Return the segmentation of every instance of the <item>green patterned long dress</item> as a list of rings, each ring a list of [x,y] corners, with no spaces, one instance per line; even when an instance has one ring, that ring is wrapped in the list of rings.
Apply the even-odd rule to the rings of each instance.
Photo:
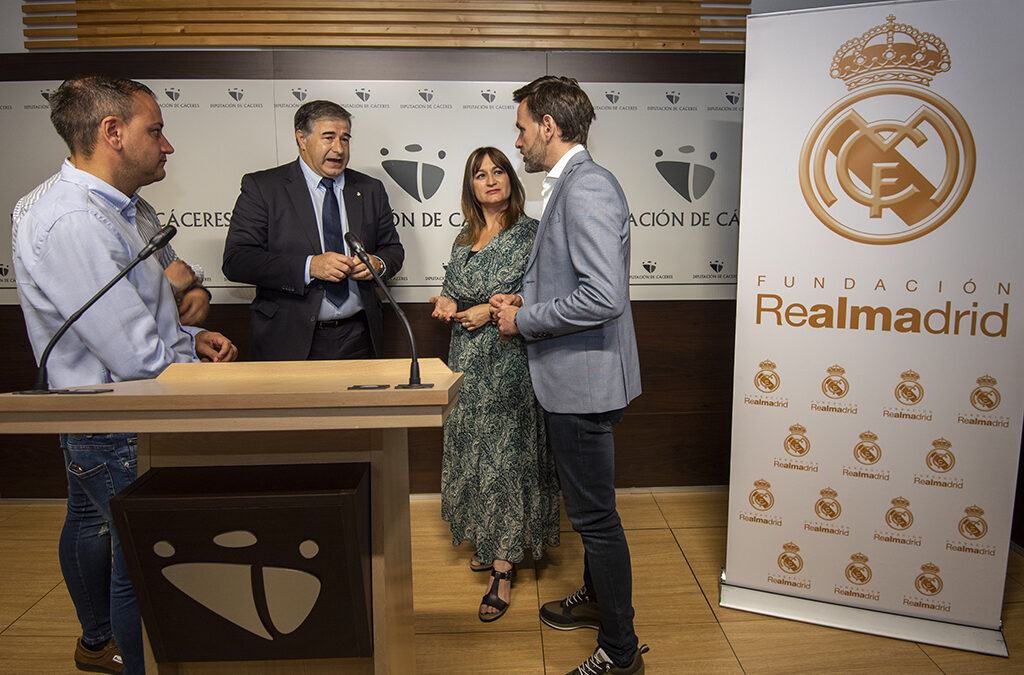
[[[546,439],[543,414],[534,394],[528,369],[525,343],[520,337],[510,340],[501,339],[496,326],[489,322],[472,332],[453,321],[448,367],[465,375],[457,404],[445,424],[442,469],[442,517],[450,523],[454,546],[468,540],[475,546],[480,563],[488,564],[497,559],[520,563],[527,549],[539,560],[547,546],[559,545],[558,491],[553,460]],[[441,295],[485,305],[495,293],[518,293],[537,227],[537,221],[524,216],[513,226],[495,235],[480,251],[469,257],[471,246],[454,244]]]

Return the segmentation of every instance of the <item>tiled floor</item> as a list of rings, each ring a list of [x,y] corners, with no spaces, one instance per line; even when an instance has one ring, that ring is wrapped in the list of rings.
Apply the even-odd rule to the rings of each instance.
[[[619,508],[632,551],[637,632],[652,648],[645,658],[648,673],[937,673],[1024,673],[1024,556],[1011,553],[1003,611],[1004,632],[1012,658],[1005,659],[802,624],[717,607],[718,579],[725,555],[726,491],[630,492],[619,494]],[[579,585],[582,556],[581,543],[563,519],[562,546],[550,550],[544,561],[523,565],[514,584],[511,610],[496,623],[478,622],[476,612],[487,578],[468,569],[470,546],[451,547],[446,523],[440,520],[438,498],[413,498],[412,521],[417,664],[419,673],[564,673],[582,661],[595,646],[595,632],[584,630],[564,633],[541,627],[536,613],[541,602],[567,595]],[[56,545],[63,514],[63,504],[0,503],[0,673],[13,675],[77,673],[70,658],[79,628],[57,564]]]

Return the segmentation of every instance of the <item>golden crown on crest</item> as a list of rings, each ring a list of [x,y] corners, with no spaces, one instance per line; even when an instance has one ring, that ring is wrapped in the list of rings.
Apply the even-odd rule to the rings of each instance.
[[[896,15],[890,14],[884,24],[876,25],[858,37],[850,39],[835,52],[830,69],[830,77],[844,81],[849,90],[884,81],[904,82],[927,86],[935,75],[950,70],[950,59],[947,45],[937,36],[920,31],[908,24],[896,23]]]
[[[997,383],[997,379],[989,375],[980,376],[976,381],[979,386],[985,386],[994,387]]]
[[[828,487],[822,490],[818,493],[825,499],[834,499],[839,494],[833,488]]]
[[[862,564],[868,562],[869,559],[868,556],[862,553],[858,552],[850,556],[851,561]]]
[[[901,380],[906,381],[916,381],[920,379],[920,375],[916,372],[911,369],[908,369],[900,374]]]
[[[933,563],[928,562],[920,567],[922,571],[928,574],[936,574],[941,570],[938,566]]]
[[[763,479],[757,479],[753,484],[755,488],[765,490],[771,487],[771,484],[767,480]]]
[[[798,545],[792,542],[790,542],[783,545],[783,548],[786,552],[795,554],[799,552],[800,548]]]
[[[976,505],[973,505],[966,508],[965,512],[968,516],[975,517],[981,517],[985,513],[983,509]]]
[[[844,368],[837,364],[836,364],[827,368],[828,373],[833,376],[842,376],[846,372]]]
[[[789,431],[793,434],[803,435],[808,430],[801,424],[797,423],[790,426]]]
[[[940,438],[932,441],[933,448],[939,450],[949,450],[952,446],[951,442],[944,438]]]
[[[773,370],[777,367],[775,363],[770,360],[766,360],[759,363],[759,367],[763,370]]]
[[[909,507],[910,501],[903,497],[898,497],[891,500],[891,502],[895,507],[900,508],[904,508]]]
[[[863,441],[873,443],[879,439],[878,435],[869,430],[859,434],[859,438]]]

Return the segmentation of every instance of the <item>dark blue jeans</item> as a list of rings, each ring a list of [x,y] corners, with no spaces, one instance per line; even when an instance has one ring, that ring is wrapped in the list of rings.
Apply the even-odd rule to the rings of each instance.
[[[139,611],[109,506],[110,499],[133,481],[137,474],[137,438],[135,434],[60,434],[60,442],[64,454],[68,481],[67,513],[60,540],[59,556],[62,572],[81,624],[84,641],[91,643],[105,643],[113,635],[120,650],[127,675],[144,673],[144,661]]]
[[[546,413],[548,436],[561,484],[567,515],[575,531],[581,535],[585,553],[584,581],[592,596],[600,604],[601,624],[598,634],[598,643],[615,663],[629,663],[636,652],[638,640],[633,627],[634,612],[631,599],[632,576],[629,549],[616,507],[614,485],[614,447],[613,430],[622,418],[622,409],[593,414],[564,414]]]

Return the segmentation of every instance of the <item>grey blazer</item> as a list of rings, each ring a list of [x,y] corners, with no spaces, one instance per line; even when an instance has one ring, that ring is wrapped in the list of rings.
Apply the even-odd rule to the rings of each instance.
[[[572,157],[556,184],[541,221],[523,279],[523,306],[516,315],[516,325],[527,341],[530,373],[538,401],[547,412],[585,414],[621,409],[641,393],[639,363],[629,296],[630,229],[628,208],[624,193],[613,175],[595,162],[585,150]]]

